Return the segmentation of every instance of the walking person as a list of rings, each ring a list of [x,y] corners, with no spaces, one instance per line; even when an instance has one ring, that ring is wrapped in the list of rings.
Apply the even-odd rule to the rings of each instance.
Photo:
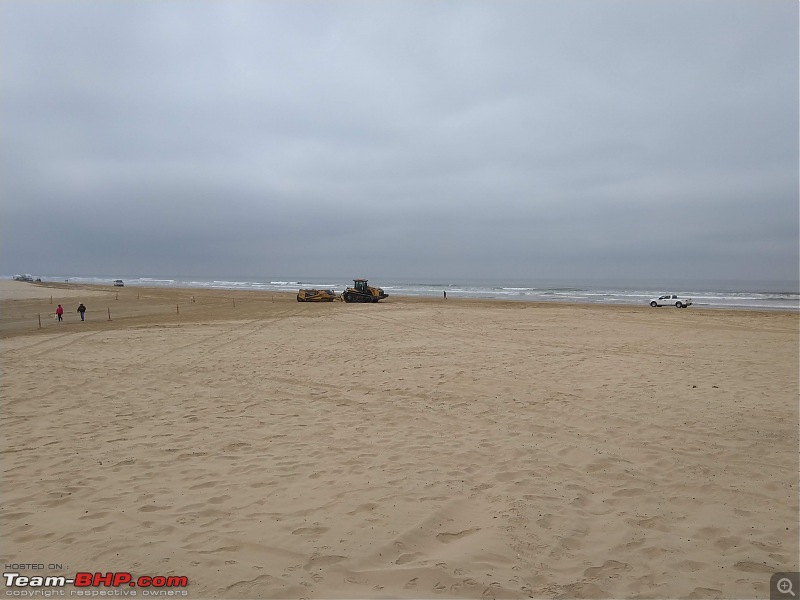
[[[63,315],[64,311],[63,306],[59,304],[55,312],[56,312],[57,320],[59,321],[63,321]]]
[[[76,311],[80,313],[81,322],[82,321],[84,321],[84,317],[86,309],[86,308],[83,303],[81,303]]]

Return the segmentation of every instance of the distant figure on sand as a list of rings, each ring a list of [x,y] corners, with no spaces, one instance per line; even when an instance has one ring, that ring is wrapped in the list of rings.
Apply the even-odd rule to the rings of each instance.
[[[86,308],[83,303],[81,303],[76,311],[80,313],[81,321],[84,321],[84,316],[86,309]]]
[[[57,320],[59,321],[63,321],[63,315],[64,311],[62,305],[59,304],[55,312],[56,312]]]
[[[446,291],[447,290],[443,291],[443,296],[445,300],[447,299],[447,295]]]

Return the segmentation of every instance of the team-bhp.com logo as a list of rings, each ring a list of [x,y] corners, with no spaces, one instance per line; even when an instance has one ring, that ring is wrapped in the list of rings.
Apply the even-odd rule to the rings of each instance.
[[[45,590],[51,591],[52,595],[65,595],[65,590],[58,589],[70,586],[81,589],[69,590],[69,595],[88,596],[137,596],[136,591],[129,588],[140,588],[141,596],[186,596],[188,592],[182,589],[188,587],[188,578],[184,576],[144,576],[134,577],[130,572],[113,572],[103,573],[77,572],[74,577],[58,576],[29,576],[14,572],[6,572],[2,574],[6,584],[6,596],[45,596]],[[97,588],[116,588],[113,590],[103,590]]]

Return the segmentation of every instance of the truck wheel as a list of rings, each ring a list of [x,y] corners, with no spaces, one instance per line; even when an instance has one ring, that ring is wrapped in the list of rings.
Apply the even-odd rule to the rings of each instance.
[[[657,307],[658,305],[655,301],[651,301],[650,304],[651,307]]]
[[[675,306],[678,308],[682,308],[683,306],[683,304],[679,301],[680,302],[676,302]]]

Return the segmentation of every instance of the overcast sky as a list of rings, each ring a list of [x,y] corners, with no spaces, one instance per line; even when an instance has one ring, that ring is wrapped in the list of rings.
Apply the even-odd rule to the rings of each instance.
[[[798,280],[798,4],[795,0],[613,1],[347,1],[39,2],[4,0],[0,5],[0,274],[154,276],[442,278],[491,277],[519,280],[604,278]]]

